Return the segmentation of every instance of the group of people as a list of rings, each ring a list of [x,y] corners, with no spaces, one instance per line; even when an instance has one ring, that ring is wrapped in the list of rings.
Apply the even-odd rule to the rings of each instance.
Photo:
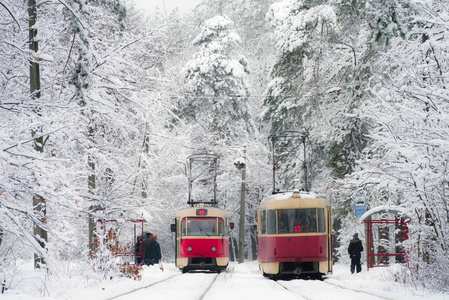
[[[136,264],[144,264],[148,266],[150,265],[159,264],[161,257],[161,252],[159,243],[157,241],[157,235],[152,235],[154,234],[148,232],[143,235],[138,237],[135,248],[136,256]],[[143,257],[142,256],[143,253]],[[143,258],[143,262],[142,259]]]
[[[143,255],[143,264],[147,265],[147,266],[151,265],[158,264],[161,258],[161,252],[159,243],[157,241],[157,235],[153,235],[152,233],[145,233],[144,236],[138,236],[135,248],[136,256],[136,263],[141,265],[142,261],[142,253]],[[361,253],[363,250],[363,246],[360,239],[358,237],[358,233],[355,233],[352,239],[349,244],[348,251],[351,261],[350,271],[353,273],[357,270],[357,273],[361,272]]]

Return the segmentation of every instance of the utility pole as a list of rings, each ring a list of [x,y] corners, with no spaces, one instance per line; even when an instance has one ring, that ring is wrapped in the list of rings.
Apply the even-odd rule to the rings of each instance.
[[[305,134],[302,135],[302,139],[304,154],[303,164],[304,174],[304,178],[305,182],[304,185],[305,191],[309,192],[308,183],[308,172],[307,168],[306,151],[306,141],[307,135]]]
[[[43,227],[46,223],[46,200],[41,195],[35,194],[33,197],[33,209],[39,220],[39,224],[34,223],[34,235],[38,243],[42,249],[42,253],[44,253],[47,241],[48,241],[47,232]],[[37,20],[37,9],[36,0],[28,0],[29,30],[29,49],[35,54],[38,50],[37,29],[35,25]],[[40,98],[40,75],[38,58],[32,56],[30,59],[30,94],[32,99]],[[45,142],[43,136],[38,134],[41,130],[32,131],[32,136],[37,136],[34,140],[34,149],[41,153],[44,151],[44,146]],[[44,257],[40,254],[34,252],[34,268],[36,269],[44,267],[45,263]],[[39,115],[40,113],[38,107],[33,111]]]
[[[243,151],[243,162],[240,163],[238,167],[241,168],[242,174],[241,190],[240,213],[239,236],[239,253],[238,262],[239,264],[244,262],[244,247],[245,225],[245,205],[246,183],[246,146]]]

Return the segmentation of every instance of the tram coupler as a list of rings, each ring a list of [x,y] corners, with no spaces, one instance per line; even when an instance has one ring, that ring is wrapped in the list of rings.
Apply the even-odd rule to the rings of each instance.
[[[302,269],[301,268],[297,268],[293,270],[293,274],[298,275],[300,275],[302,273]]]

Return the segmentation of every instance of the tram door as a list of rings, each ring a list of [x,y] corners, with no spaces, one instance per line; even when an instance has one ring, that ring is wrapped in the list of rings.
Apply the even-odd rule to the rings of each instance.
[[[328,223],[327,233],[328,237],[328,272],[332,273],[333,271],[333,267],[332,248],[332,209],[330,208],[327,209],[328,213],[328,217],[327,215]]]
[[[178,266],[179,250],[179,238],[178,234],[180,230],[180,228],[178,228],[178,221],[176,217],[175,219],[175,224],[171,224],[171,232],[174,232],[175,234],[175,265]]]

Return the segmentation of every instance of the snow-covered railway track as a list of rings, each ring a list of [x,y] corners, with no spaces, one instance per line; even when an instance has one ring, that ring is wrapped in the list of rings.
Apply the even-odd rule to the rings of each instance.
[[[352,288],[333,282],[314,280],[298,280],[284,281],[278,280],[277,283],[285,289],[298,295],[307,300],[314,300],[329,299],[338,294],[338,298],[351,299],[377,300],[381,299],[386,300],[394,300],[394,298],[359,289]]]
[[[313,298],[310,298],[305,294],[301,292],[297,291],[295,291],[276,281],[276,283],[286,290],[292,293],[296,294],[300,296],[306,300],[310,300]]]
[[[213,285],[220,274],[217,274],[206,289],[204,291],[198,299],[199,300],[203,300],[203,299],[209,291]]]
[[[108,299],[108,300],[117,299],[145,299],[150,296],[155,299],[174,299],[197,300],[202,300],[207,294],[220,274],[214,273],[195,272],[195,273],[176,274],[161,280],[121,294]]]
[[[163,279],[141,287],[125,292],[107,299],[107,300],[118,299],[125,296],[130,295],[141,290],[143,290],[151,287],[160,283],[166,282],[175,277],[180,275],[182,274],[175,274]]]
[[[398,300],[394,297],[390,297],[383,295],[378,294],[380,293],[369,292],[371,291],[365,291],[360,289],[347,287],[341,284],[333,282],[325,281],[323,281],[324,283],[337,287],[341,289],[351,290],[352,291],[369,295],[376,297],[377,299],[396,300]],[[365,295],[364,298],[365,300]]]

